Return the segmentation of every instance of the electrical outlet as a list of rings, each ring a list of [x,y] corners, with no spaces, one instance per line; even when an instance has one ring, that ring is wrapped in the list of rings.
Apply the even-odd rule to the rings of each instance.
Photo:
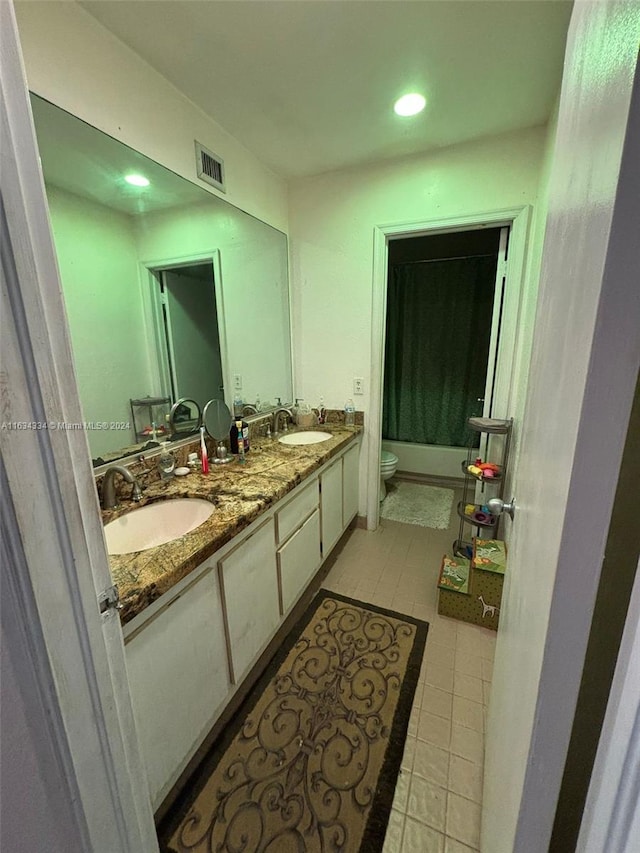
[[[364,379],[361,377],[354,377],[353,384],[353,391],[354,395],[364,395]]]
[[[234,377],[234,390],[237,391],[241,391],[242,389],[242,376],[239,374],[235,374]]]

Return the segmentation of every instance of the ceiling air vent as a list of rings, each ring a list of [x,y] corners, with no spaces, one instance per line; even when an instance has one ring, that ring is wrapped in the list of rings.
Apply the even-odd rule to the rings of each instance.
[[[224,164],[222,159],[212,152],[208,150],[197,141],[195,141],[197,173],[199,178],[220,190],[226,192],[224,173]]]

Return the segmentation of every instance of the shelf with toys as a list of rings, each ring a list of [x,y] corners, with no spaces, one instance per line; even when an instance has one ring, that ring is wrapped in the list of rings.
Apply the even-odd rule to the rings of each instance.
[[[461,462],[461,468],[464,475],[464,486],[462,499],[457,506],[457,512],[460,519],[460,524],[458,537],[453,544],[453,556],[470,559],[473,551],[473,527],[477,536],[483,536],[489,533],[492,539],[497,539],[500,517],[491,512],[487,504],[489,499],[494,497],[503,498],[504,485],[509,456],[513,419],[502,419],[470,417],[467,422],[471,434],[466,460]],[[478,438],[480,438],[480,446],[486,457],[486,461],[479,455]]]

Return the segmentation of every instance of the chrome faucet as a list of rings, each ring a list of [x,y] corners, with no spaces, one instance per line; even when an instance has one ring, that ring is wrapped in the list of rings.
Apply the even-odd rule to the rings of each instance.
[[[244,404],[242,408],[242,415],[253,414],[259,413],[257,407],[252,404]]]
[[[277,436],[279,433],[278,427],[279,425],[280,415],[284,413],[293,420],[293,414],[291,410],[282,406],[275,409],[273,413],[273,437]],[[285,419],[285,424],[284,431],[287,431],[287,422]]]
[[[142,491],[138,481],[127,467],[120,465],[115,465],[108,468],[104,475],[102,489],[103,509],[111,509],[117,506],[117,501],[115,491],[115,485],[114,480],[116,474],[120,474],[127,482],[133,485],[131,499],[136,502],[142,500]]]

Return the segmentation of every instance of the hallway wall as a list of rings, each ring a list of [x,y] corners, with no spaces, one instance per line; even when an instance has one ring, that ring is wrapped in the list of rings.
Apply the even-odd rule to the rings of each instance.
[[[373,226],[452,217],[528,204],[536,207],[547,133],[545,126],[447,148],[419,156],[362,168],[324,174],[292,183],[290,194],[290,218],[296,395],[315,405],[322,394],[327,406],[342,408],[347,398],[353,396],[353,376],[364,377],[365,395],[354,398],[357,409],[370,410]],[[366,503],[366,460],[368,437],[365,432],[360,477],[360,513],[364,515]],[[525,311],[532,312],[535,307],[535,267],[530,265],[526,288],[533,295],[525,301]],[[530,347],[531,319],[523,317],[520,347],[524,351]]]

